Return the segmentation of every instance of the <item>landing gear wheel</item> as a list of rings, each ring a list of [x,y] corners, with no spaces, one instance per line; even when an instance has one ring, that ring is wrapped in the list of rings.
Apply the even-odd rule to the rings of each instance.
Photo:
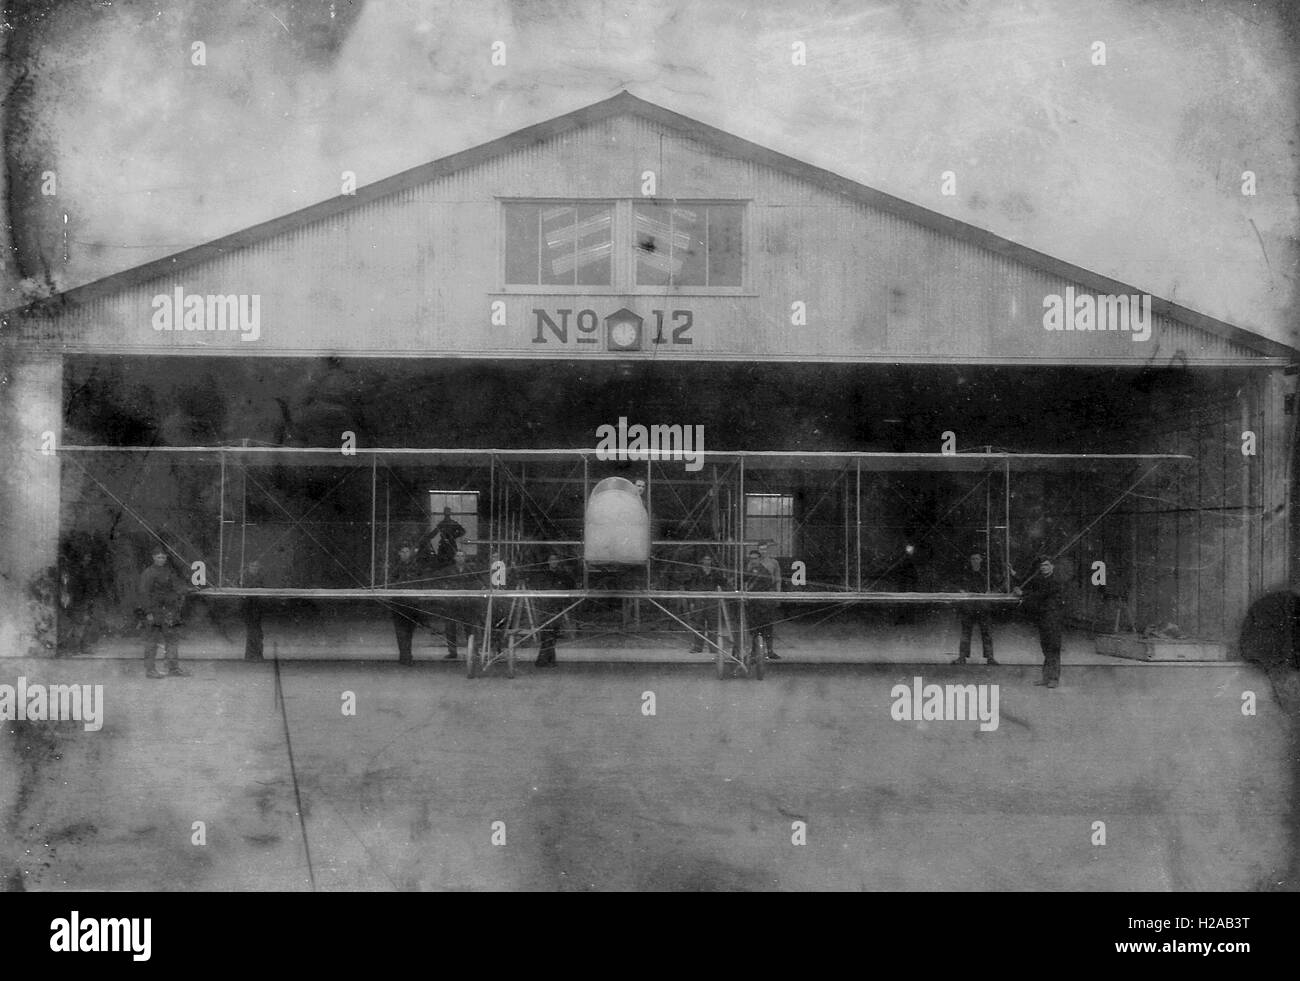
[[[475,637],[471,634],[467,640],[466,665],[466,678],[471,679],[475,678],[476,656],[476,650]]]
[[[755,680],[764,680],[766,657],[766,643],[760,639],[753,659],[754,673]]]
[[[513,639],[508,643],[507,650],[506,678],[515,678],[515,654],[516,646]]]
[[[715,644],[715,661],[718,679],[723,680],[726,676],[726,670],[728,658],[720,644]]]

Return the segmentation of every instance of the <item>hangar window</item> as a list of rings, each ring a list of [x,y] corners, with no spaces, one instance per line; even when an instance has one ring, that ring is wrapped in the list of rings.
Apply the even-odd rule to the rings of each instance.
[[[742,238],[743,204],[697,204],[681,201],[670,204],[633,202],[633,223],[636,285],[641,286],[676,286],[739,287],[742,282]]]
[[[749,541],[772,541],[775,555],[788,556],[793,554],[794,521],[792,495],[767,493],[746,494],[745,538]]]
[[[608,202],[509,202],[504,205],[505,225],[505,278],[508,285],[612,286],[613,223],[614,205]]]
[[[476,556],[478,552],[475,541],[478,537],[478,492],[462,491],[429,490],[430,512],[430,529],[436,529],[437,525],[443,518],[443,508],[451,508],[451,518],[465,529],[465,540],[458,541],[458,548],[465,552],[467,556]]]

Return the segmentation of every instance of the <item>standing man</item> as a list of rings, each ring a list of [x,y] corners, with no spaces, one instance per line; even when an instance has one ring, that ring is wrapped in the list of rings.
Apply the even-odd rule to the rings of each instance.
[[[540,667],[551,667],[557,664],[555,647],[559,629],[558,619],[554,619],[567,604],[567,599],[539,600],[538,609],[539,620],[550,622],[539,630],[539,654],[535,664]],[[557,553],[551,553],[548,557],[546,568],[528,577],[530,588],[542,590],[567,590],[573,588],[573,583],[563,566],[561,558]]]
[[[467,533],[464,527],[452,518],[452,509],[448,506],[443,508],[443,517],[433,529],[424,535],[417,547],[422,556],[426,556],[432,568],[444,568],[453,564],[455,555],[458,550],[457,541]],[[438,540],[435,548],[432,543],[435,538]]]
[[[246,631],[245,660],[263,660],[263,652],[262,601],[256,597],[243,597],[242,610]],[[265,588],[265,577],[259,560],[253,559],[246,567],[242,582],[241,588]]]
[[[87,652],[88,636],[92,629],[97,597],[103,592],[103,580],[96,566],[95,556],[84,545],[82,550],[73,550],[61,560],[60,587],[59,641],[58,650],[59,654],[83,654]]]
[[[760,643],[765,644],[768,656],[773,656],[770,649],[771,626],[770,621],[774,615],[768,602],[745,602],[745,611],[751,635],[750,654],[754,653]],[[769,570],[764,564],[761,551],[756,548],[750,550],[744,573],[744,589],[749,592],[767,592],[775,590]]]
[[[988,665],[996,665],[992,643],[991,612],[986,603],[962,603],[957,606],[961,632],[958,657],[954,660],[953,664],[964,664],[969,660],[973,627],[978,623],[981,639],[982,653]],[[966,564],[957,578],[956,584],[958,591],[972,593],[986,593],[989,586],[983,553],[976,549],[969,553]]]
[[[1053,689],[1059,686],[1061,649],[1064,614],[1064,598],[1061,580],[1054,575],[1054,565],[1049,557],[1043,555],[1037,562],[1038,570],[1025,584],[1023,588],[1017,587],[1014,592],[1022,597],[1022,604],[1037,624],[1044,661],[1042,680],[1035,683]]]
[[[398,649],[399,663],[408,666],[412,664],[412,639],[416,628],[422,618],[420,610],[413,604],[396,601],[387,604],[394,627]],[[419,571],[414,549],[408,545],[402,545],[398,551],[398,556],[391,571],[391,577],[394,581],[394,585],[406,588],[413,588],[418,585]]]
[[[152,564],[142,572],[139,582],[139,600],[146,624],[146,677],[156,679],[164,677],[156,668],[157,649],[160,643],[164,645],[168,675],[184,677],[190,674],[179,665],[179,629],[182,624],[181,613],[187,588],[184,582],[169,565],[167,549],[161,545],[152,552]]]
[[[467,644],[470,636],[479,633],[479,625],[477,619],[480,604],[472,598],[454,598],[444,602],[444,635],[447,649],[446,660],[454,660],[459,657],[458,648],[459,634],[464,631]],[[465,553],[459,550],[454,554],[452,571],[438,581],[441,588],[456,590],[485,589],[486,585],[478,573],[469,567]]]
[[[780,608],[779,603],[762,603],[762,609],[765,615],[761,620],[763,627],[760,633],[767,646],[767,658],[775,660],[781,659],[774,649],[774,623],[779,618]],[[777,592],[782,590],[783,573],[778,560],[768,554],[771,542],[769,541],[759,544],[760,560],[771,586],[769,588]]]
[[[718,641],[720,599],[703,598],[691,601],[692,607],[688,612],[688,622],[696,629],[690,653],[703,653],[705,639],[713,647]],[[706,552],[700,556],[699,565],[693,570],[684,587],[689,590],[711,593],[726,588],[726,579],[723,573],[713,565],[712,553]]]

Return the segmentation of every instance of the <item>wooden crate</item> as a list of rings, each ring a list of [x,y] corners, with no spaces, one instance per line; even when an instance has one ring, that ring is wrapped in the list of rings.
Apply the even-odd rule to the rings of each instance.
[[[1145,661],[1227,661],[1227,646],[1221,643],[1187,639],[1183,640],[1143,638],[1135,634],[1104,634],[1096,636],[1096,650],[1101,654]]]

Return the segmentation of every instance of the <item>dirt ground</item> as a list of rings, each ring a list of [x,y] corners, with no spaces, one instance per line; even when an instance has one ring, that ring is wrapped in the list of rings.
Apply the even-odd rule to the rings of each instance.
[[[1033,665],[776,664],[763,682],[717,679],[708,665],[575,663],[468,681],[459,663],[283,662],[284,717],[276,702],[273,664],[192,660],[193,678],[146,681],[140,661],[102,658],[0,661],[0,682],[104,684],[105,723],[96,733],[74,722],[0,722],[0,875],[10,889],[307,890],[579,890],[890,889],[1171,890],[1292,888],[1294,724],[1261,671],[1239,663],[1192,667],[1069,665],[1057,691],[1034,687]],[[1001,726],[983,733],[974,722],[899,722],[890,717],[890,688],[919,674],[928,682],[998,682]],[[1242,715],[1242,691],[1257,693],[1257,715]],[[794,822],[806,823],[806,845],[792,844]],[[356,716],[342,713],[345,691],[356,695]],[[1093,844],[1097,821],[1105,823],[1105,845]],[[655,715],[642,714],[646,692],[653,692]],[[206,843],[194,844],[194,822],[202,821]]]

